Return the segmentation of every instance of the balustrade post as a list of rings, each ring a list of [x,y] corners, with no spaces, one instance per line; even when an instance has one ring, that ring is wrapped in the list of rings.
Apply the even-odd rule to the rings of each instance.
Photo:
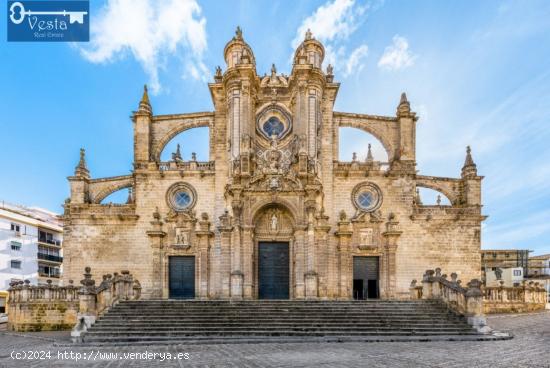
[[[432,289],[434,270],[426,270],[426,271],[423,277],[422,284],[422,299],[431,299],[433,298]]]
[[[467,284],[468,288],[465,294],[466,302],[466,306],[465,315],[469,324],[475,328],[479,331],[484,331],[484,327],[486,327],[486,321],[485,317],[483,313],[483,294],[481,290],[481,282],[477,279],[473,279]]]

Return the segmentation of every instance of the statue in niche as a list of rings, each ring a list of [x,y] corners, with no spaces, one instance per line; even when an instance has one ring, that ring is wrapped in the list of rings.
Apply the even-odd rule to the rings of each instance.
[[[274,211],[271,217],[271,225],[270,227],[271,231],[277,231],[278,229],[278,221],[279,221],[276,213]]]
[[[185,230],[184,228],[177,227],[175,231],[175,241],[176,245],[181,245],[185,246],[189,245],[189,238],[188,234]]]

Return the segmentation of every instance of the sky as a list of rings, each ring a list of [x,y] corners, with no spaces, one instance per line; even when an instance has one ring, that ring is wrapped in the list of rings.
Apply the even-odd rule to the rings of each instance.
[[[74,172],[80,146],[86,148],[88,165],[94,178],[128,174],[132,167],[133,150],[131,112],[136,109],[145,83],[149,85],[154,114],[166,114],[213,110],[207,85],[217,65],[224,67],[223,49],[238,24],[255,54],[258,74],[268,73],[274,62],[279,72],[290,74],[292,54],[308,27],[327,49],[324,65],[334,64],[335,78],[341,85],[334,110],[394,116],[401,92],[406,92],[412,107],[420,117],[417,126],[417,158],[420,174],[459,177],[467,145],[471,145],[479,175],[483,175],[483,213],[489,216],[483,225],[482,247],[486,249],[528,248],[536,254],[550,253],[550,51],[550,2],[545,0],[491,1],[464,0],[372,1],[349,0],[301,1],[91,0],[91,38],[89,43],[7,43],[6,26],[0,26],[0,104],[1,108],[0,200],[62,212],[61,205],[70,192],[66,178]],[[195,151],[199,160],[208,160],[206,128],[185,132],[169,144],[162,157],[168,157],[180,142],[185,160]],[[382,146],[371,136],[343,129],[340,157],[349,162],[354,151],[364,159],[367,143],[372,143],[376,159],[385,160]],[[0,20],[6,22],[6,6],[0,6]],[[433,194],[423,192],[427,202],[435,200]]]

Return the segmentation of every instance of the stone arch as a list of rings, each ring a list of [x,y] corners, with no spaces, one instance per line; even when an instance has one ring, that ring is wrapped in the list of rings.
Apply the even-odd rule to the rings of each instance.
[[[106,198],[110,195],[118,191],[133,187],[131,183],[127,183],[129,184],[124,184],[122,185],[105,188],[104,190],[97,194],[93,201],[93,203],[95,203],[99,204]]]
[[[363,161],[366,159],[368,144],[371,144],[374,161],[389,162],[389,156],[386,148],[380,139],[364,129],[359,129],[352,127],[338,127],[339,133],[338,131],[339,136],[338,153],[339,161],[352,161],[352,156],[351,151],[357,151],[358,156],[356,160]],[[349,136],[352,131],[354,141],[359,140],[362,145],[361,150],[356,150],[357,147],[353,147],[345,142],[343,142],[343,136],[347,135]],[[348,152],[342,152],[344,151],[350,151]]]
[[[451,192],[446,188],[443,186],[427,182],[422,182],[424,183],[417,183],[416,186],[420,188],[424,188],[429,189],[441,194],[446,198],[448,199],[451,205],[455,205],[457,201],[457,197],[455,193]]]
[[[153,127],[153,133],[152,131],[153,140],[151,150],[151,158],[156,162],[160,162],[161,154],[165,147],[174,137],[183,132],[190,129],[202,127],[209,127],[209,143],[211,144],[212,131],[213,125],[213,113],[205,113],[203,114],[189,114],[197,116],[187,116],[183,117],[177,116],[164,119],[162,116],[156,117]]]
[[[277,207],[283,210],[287,211],[292,221],[293,225],[297,224],[299,221],[298,209],[294,205],[288,201],[280,198],[275,201],[274,202],[271,198],[260,201],[252,206],[250,212],[251,215],[249,219],[251,225],[255,225],[261,215],[262,216],[266,210]]]
[[[399,128],[397,120],[392,118],[384,118],[376,116],[335,112],[333,117],[338,124],[338,127],[349,127],[358,129],[366,132],[378,139],[386,151],[388,157],[388,161],[391,162],[395,159],[399,144]],[[337,130],[335,134],[339,134]]]
[[[105,179],[97,179],[90,182],[89,188],[90,202],[94,204],[99,204],[107,197],[111,194],[117,191],[124,189],[133,187],[133,177],[130,175],[124,176]]]

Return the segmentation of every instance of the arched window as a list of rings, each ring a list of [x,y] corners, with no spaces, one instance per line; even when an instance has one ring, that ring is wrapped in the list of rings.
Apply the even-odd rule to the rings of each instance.
[[[160,157],[162,162],[172,161],[172,154],[177,151],[177,145],[180,144],[180,149],[181,159],[184,161],[188,161],[192,160],[192,154],[195,153],[197,161],[209,161],[209,127],[200,127],[186,130],[178,134],[167,143],[162,152]]]
[[[348,127],[339,128],[339,161],[345,162],[352,161],[354,151],[357,156],[357,160],[362,162],[366,161],[368,153],[369,143],[371,146],[371,153],[374,161],[379,161],[384,163],[388,162],[388,155],[382,143],[375,137],[371,134],[360,129]]]
[[[442,193],[436,190],[430,189],[431,188],[417,187],[420,198],[420,205],[438,205],[438,195],[440,201],[439,205],[450,206],[451,204],[450,200]]]

